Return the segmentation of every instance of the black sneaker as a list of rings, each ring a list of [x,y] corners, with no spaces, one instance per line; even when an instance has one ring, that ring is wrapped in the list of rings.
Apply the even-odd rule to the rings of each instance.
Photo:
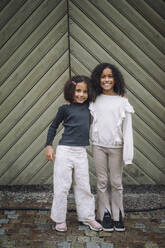
[[[125,231],[125,229],[124,224],[122,219],[122,215],[121,210],[119,216],[119,221],[114,221],[114,229],[117,231],[121,231],[119,232]]]
[[[107,212],[104,213],[103,222],[102,223],[103,231],[114,231],[114,225],[113,221],[111,217],[111,215],[107,209]]]

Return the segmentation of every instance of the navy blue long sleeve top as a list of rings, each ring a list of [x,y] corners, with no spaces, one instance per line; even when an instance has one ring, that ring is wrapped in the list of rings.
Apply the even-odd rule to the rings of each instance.
[[[73,103],[69,104],[66,104],[59,107],[58,111],[55,118],[50,126],[48,130],[47,138],[45,146],[52,145],[57,129],[61,122],[62,124],[63,122],[64,129],[64,133],[63,131],[62,137],[59,142],[59,145],[74,146],[85,146],[89,145],[89,139],[90,119],[90,112],[88,108],[88,103]]]

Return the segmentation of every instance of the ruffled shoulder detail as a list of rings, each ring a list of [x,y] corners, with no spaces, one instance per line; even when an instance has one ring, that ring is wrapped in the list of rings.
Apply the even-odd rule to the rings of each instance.
[[[125,101],[124,108],[126,112],[130,113],[134,113],[134,110],[132,106],[128,101],[128,99],[125,99]]]
[[[124,102],[121,108],[120,109],[120,117],[121,117],[119,121],[118,122],[117,126],[120,126],[121,125],[124,118],[126,117],[126,113],[134,113],[134,110],[132,106],[128,101],[128,99],[124,98],[124,100],[123,98]]]

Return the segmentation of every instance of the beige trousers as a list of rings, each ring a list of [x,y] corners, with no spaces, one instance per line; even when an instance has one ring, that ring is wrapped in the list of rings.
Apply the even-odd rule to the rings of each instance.
[[[119,213],[120,209],[124,218],[123,201],[123,188],[122,183],[123,161],[123,149],[121,148],[107,148],[93,145],[93,149],[94,163],[95,165],[97,177],[97,217],[100,221],[101,220],[103,219],[104,213],[105,208],[107,208],[110,212],[114,220],[117,221],[119,220]]]
[[[54,167],[54,194],[52,207],[51,212],[51,218],[56,222],[63,222],[66,220],[67,204],[67,196],[72,183],[72,177],[73,179],[73,186],[76,206],[78,218],[79,221],[95,220],[95,202],[93,194],[91,192],[89,180],[89,174],[87,153],[85,147],[63,146],[59,145],[56,150],[55,160]]]

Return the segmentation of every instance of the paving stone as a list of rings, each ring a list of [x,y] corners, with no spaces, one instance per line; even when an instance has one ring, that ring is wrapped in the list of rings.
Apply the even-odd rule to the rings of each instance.
[[[69,235],[68,234],[66,240],[71,242],[75,242],[77,240],[77,236]]]
[[[43,232],[45,233],[42,233],[40,238],[37,240],[41,240],[44,241],[45,244],[45,241],[62,242],[66,241],[67,236],[65,235],[67,234],[65,234],[61,236],[57,235],[57,233],[51,234],[50,232],[50,234],[44,231]],[[35,238],[36,234],[35,236],[34,234],[34,240]]]
[[[71,248],[71,243],[67,242],[60,242],[50,241],[46,241],[43,247],[46,248]]]
[[[89,227],[85,225],[80,225],[78,228],[78,230],[82,231],[87,230],[89,230]]]
[[[102,248],[115,248],[113,243],[101,243],[100,246]]]
[[[165,219],[161,219],[161,223],[165,223]]]
[[[56,247],[57,242],[55,241],[45,241],[43,247],[44,248],[56,248],[57,246]]]
[[[9,241],[11,240],[9,236],[5,233],[5,234],[1,236],[0,241],[0,245],[1,243],[2,242],[6,240]]]
[[[96,242],[97,243],[105,241],[102,239],[104,238],[95,237],[91,237],[91,242]]]
[[[50,212],[48,211],[41,211],[41,210],[36,214],[39,215],[44,215],[49,216],[50,214]]]
[[[88,242],[86,245],[87,248],[100,248],[99,244],[98,244],[94,242]]]
[[[40,215],[40,218],[36,218],[34,222],[34,224],[46,224],[47,222],[47,218],[44,218],[44,215],[42,218]]]
[[[115,243],[115,248],[144,248],[144,244],[140,242],[129,242],[131,243],[123,244],[118,244],[116,245]]]
[[[135,226],[135,228],[141,229],[142,231],[146,231],[146,225],[145,225],[142,223],[136,223]]]
[[[57,242],[56,247],[59,248],[71,248],[71,243],[67,242]]]
[[[77,236],[77,240],[80,242],[85,242],[83,243],[88,242],[90,241],[90,237],[83,236],[79,236],[78,238]]]
[[[0,235],[4,235],[5,234],[5,230],[1,228],[0,231]]]
[[[9,219],[0,219],[0,224],[5,224],[9,223]]]
[[[72,248],[84,248],[84,243],[76,242],[72,242],[71,247]]]
[[[132,219],[139,219],[140,217],[138,213],[131,213],[130,215],[129,213],[129,218]]]
[[[19,214],[8,214],[7,218],[8,217],[10,219],[17,219],[19,216]]]
[[[16,247],[30,247],[28,248],[32,247],[32,244],[33,242],[29,240],[23,239],[25,240],[22,240],[16,241]]]
[[[10,224],[17,224],[21,222],[20,218],[16,219],[10,219]]]
[[[12,215],[16,214],[16,211],[14,210],[8,211],[10,210],[5,210],[4,214],[7,215],[13,214]]]
[[[37,241],[32,241],[31,243],[31,247],[28,248],[43,248],[43,243],[45,242]],[[16,248],[17,248],[17,247],[16,246]]]
[[[37,229],[40,230],[48,230],[52,227],[51,226],[50,224],[39,224],[38,226],[37,224]]]
[[[155,243],[151,242],[147,242],[144,247],[147,248],[159,248],[159,246]]]
[[[94,237],[98,236],[98,233],[94,231],[90,230],[85,230],[85,235],[90,237]]]
[[[160,229],[165,229],[165,223],[161,223],[159,226]]]
[[[107,232],[101,231],[103,232],[99,232],[99,237],[107,237],[112,236],[112,232]]]
[[[1,245],[2,248],[16,248],[16,246],[15,241],[5,241],[7,242],[3,242]]]

